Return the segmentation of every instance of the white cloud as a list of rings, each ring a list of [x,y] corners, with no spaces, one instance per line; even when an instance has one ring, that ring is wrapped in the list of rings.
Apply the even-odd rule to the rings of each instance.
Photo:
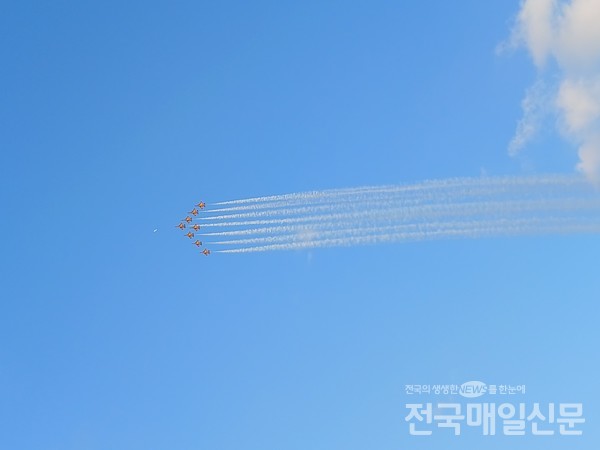
[[[509,154],[516,155],[535,134],[540,125],[540,118],[549,113],[556,113],[565,134],[579,145],[579,163],[576,167],[592,180],[600,183],[600,0],[523,0],[512,35],[511,43],[525,47],[531,55],[535,66],[542,70],[546,67],[549,59],[555,60],[553,77],[559,77],[558,88],[550,89],[543,81],[545,74],[541,71],[540,78],[528,91],[522,103],[523,117],[519,123],[514,137],[509,145]]]
[[[539,67],[543,66],[552,49],[553,37],[553,28],[552,23],[556,8],[556,0],[526,0],[522,5],[517,21],[517,27],[513,36],[514,39],[523,41],[526,45],[532,56],[536,65]]]
[[[556,102],[565,125],[567,133],[575,136],[585,134],[590,130],[598,127],[597,121],[600,115],[600,83],[596,80],[578,79],[580,80],[565,79],[561,84],[557,95]]]
[[[515,135],[509,145],[509,155],[516,156],[538,132],[540,128],[548,107],[547,88],[545,84],[542,80],[538,80],[535,84],[528,89],[521,103],[523,114],[523,118],[519,121]]]
[[[554,51],[562,66],[572,70],[586,70],[597,69],[600,62],[600,0],[575,0],[562,6],[557,31],[558,37]]]
[[[600,185],[600,134],[589,137],[580,147],[578,152],[580,160],[577,166],[578,170],[583,173],[595,183]]]

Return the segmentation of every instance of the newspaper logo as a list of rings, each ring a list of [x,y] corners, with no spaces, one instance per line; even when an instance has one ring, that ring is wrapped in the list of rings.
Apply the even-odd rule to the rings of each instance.
[[[487,393],[487,385],[480,381],[471,381],[464,383],[460,386],[459,393],[462,397],[469,398],[476,398],[482,396]]]

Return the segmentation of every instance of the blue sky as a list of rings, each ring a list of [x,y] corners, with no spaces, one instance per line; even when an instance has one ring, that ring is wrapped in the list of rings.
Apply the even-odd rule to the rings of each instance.
[[[14,2],[3,7],[0,81],[2,242],[0,298],[0,447],[18,449],[308,449],[531,448],[540,438],[456,437],[441,432],[422,440],[407,435],[404,384],[460,383],[471,380],[528,385],[524,402],[583,402],[588,424],[581,439],[544,439],[545,449],[598,448],[598,395],[597,258],[600,248],[597,236],[555,236],[458,240],[201,258],[173,227],[195,203],[319,189],[401,183],[458,176],[572,172],[578,158],[572,144],[549,126],[515,159],[506,152],[521,114],[521,99],[538,74],[524,50],[498,56],[495,48],[509,36],[518,1],[468,1],[456,5],[449,2],[135,2]]]

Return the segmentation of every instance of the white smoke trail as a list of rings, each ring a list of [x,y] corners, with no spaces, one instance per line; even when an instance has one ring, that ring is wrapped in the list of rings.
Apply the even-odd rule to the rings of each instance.
[[[428,181],[411,185],[368,187],[280,195],[221,202],[226,207],[203,211],[201,226],[215,231],[199,233],[207,245],[217,245],[224,248],[214,251],[226,253],[239,253],[319,247],[357,245],[380,242],[399,242],[428,239],[558,232],[597,232],[600,228],[600,194],[581,176],[546,175],[548,176],[463,178]]]
[[[479,214],[506,214],[523,211],[533,212],[548,209],[553,209],[565,211],[576,209],[591,209],[600,207],[600,198],[583,199],[579,198],[567,198],[565,199],[540,200],[492,201],[457,203],[429,204],[413,207],[401,207],[391,206],[355,212],[314,215],[258,221],[250,220],[246,221],[206,224],[202,226],[223,227],[258,225],[280,225],[275,227],[257,228],[207,233],[203,233],[204,236],[215,236],[238,235],[261,233],[275,233],[281,231],[290,231],[314,228],[338,227],[342,225],[353,224],[357,226],[365,222],[403,221],[419,219],[423,220],[446,215],[452,217]]]
[[[564,202],[555,201],[519,202],[512,204],[489,203],[480,205],[468,205],[469,209],[451,209],[452,214],[444,215],[437,215],[446,221],[429,222],[425,219],[435,218],[435,214],[415,216],[421,220],[397,225],[385,225],[391,223],[404,222],[400,220],[395,220],[394,216],[387,217],[383,220],[378,219],[374,221],[372,217],[366,222],[337,222],[334,227],[327,223],[325,225],[317,223],[289,226],[257,228],[209,233],[208,236],[217,237],[253,236],[268,235],[266,237],[241,238],[212,242],[217,245],[241,245],[254,244],[262,242],[282,242],[288,240],[294,240],[319,239],[326,236],[342,235],[346,237],[377,232],[382,230],[387,231],[429,227],[431,223],[441,226],[445,223],[453,224],[457,217],[475,217],[480,221],[484,220],[479,216],[490,217],[501,215],[505,218],[511,218],[516,214],[524,212],[531,213],[536,212],[548,214],[552,214],[558,211],[562,213],[577,211],[592,211],[600,208],[600,199],[587,201],[583,200]],[[377,223],[375,227],[367,225]]]
[[[226,220],[237,222],[228,222],[225,226],[232,226],[241,225],[240,220],[257,219],[280,216],[316,216],[318,212],[350,211],[352,215],[364,210],[364,206],[367,202],[370,210],[412,207],[425,203],[447,203],[459,199],[464,202],[469,199],[493,195],[498,197],[502,194],[508,195],[525,186],[529,186],[529,193],[533,194],[534,190],[551,187],[555,189],[572,188],[578,187],[584,190],[591,189],[583,178],[575,176],[547,176],[545,177],[508,177],[498,178],[464,179],[463,185],[437,182],[436,186],[452,186],[437,192],[422,188],[426,184],[421,184],[419,188],[408,190],[406,186],[367,189],[363,187],[361,193],[347,198],[329,199],[327,203],[315,204],[308,200],[303,203],[297,203],[297,200],[262,204],[261,208],[245,210],[246,212],[201,217],[207,227],[210,222]],[[252,222],[251,224],[259,225],[294,223],[287,220],[283,222],[276,219],[271,221]],[[336,220],[341,217],[329,217]],[[306,221],[302,218],[300,222]]]
[[[461,237],[473,238],[489,236],[504,236],[534,234],[563,233],[600,233],[600,222],[594,221],[587,223],[583,222],[579,219],[575,219],[570,223],[564,219],[528,219],[516,223],[509,221],[503,220],[490,224],[482,224],[474,222],[461,228],[452,226],[429,230],[420,230],[413,232],[397,232],[350,237],[341,237],[266,245],[220,250],[216,250],[217,253],[240,253],[261,252],[277,250],[293,250],[339,246],[350,246],[381,243],[404,242],[419,240],[428,240]]]
[[[364,187],[326,190],[250,198],[212,203],[215,205],[242,205],[228,208],[216,208],[209,212],[245,210],[243,209],[259,209],[271,207],[289,206],[294,203],[299,203],[303,204],[327,201],[338,201],[343,198],[355,199],[363,195],[368,196],[372,199],[374,193],[395,193],[407,196],[413,194],[421,194],[425,192],[446,191],[453,188],[468,189],[473,187],[494,186],[503,186],[504,188],[512,186],[521,186],[566,185],[581,184],[585,181],[580,177],[569,175],[546,175],[533,177],[516,177],[512,176],[498,177],[464,178],[454,178],[438,180],[430,180],[410,185],[368,186]]]
[[[502,220],[506,220],[520,213],[527,213],[542,212],[546,215],[557,212],[562,213],[577,211],[583,212],[588,211],[600,210],[600,198],[589,200],[545,201],[524,201],[508,203],[494,202],[489,202],[481,204],[457,205],[450,205],[449,210],[452,214],[445,217],[442,221],[430,222],[425,219],[433,216],[418,215],[420,221],[411,223],[396,225],[384,225],[388,223],[402,222],[391,216],[383,220],[375,220],[376,226],[372,226],[373,220],[369,220],[365,223],[337,222],[335,226],[324,227],[319,224],[311,224],[299,226],[288,226],[253,229],[214,233],[210,236],[231,236],[267,234],[271,236],[261,238],[237,239],[212,242],[218,245],[244,245],[271,242],[298,241],[328,237],[342,236],[349,237],[383,232],[398,231],[404,231],[417,228],[422,229],[434,227],[442,228],[458,224],[462,226],[462,222],[456,222],[455,217],[473,217],[472,222],[481,224],[485,221],[480,216],[487,217],[502,216]],[[516,216],[515,223],[524,220]]]

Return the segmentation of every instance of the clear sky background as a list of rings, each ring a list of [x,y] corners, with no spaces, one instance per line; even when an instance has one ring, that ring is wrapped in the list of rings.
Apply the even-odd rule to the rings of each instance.
[[[498,55],[495,48],[508,37],[519,3],[515,0],[436,2],[251,1],[8,2],[0,14],[0,184],[2,249],[0,263],[0,449],[120,449],[311,450],[523,448],[598,449],[598,428],[598,259],[600,244],[597,236],[553,236],[457,240],[255,254],[202,256],[174,227],[193,204],[308,190],[410,182],[447,177],[514,174],[571,173],[578,159],[572,145],[549,127],[515,159],[506,153],[521,113],[520,99],[537,74],[525,51]],[[521,402],[583,402],[587,423],[583,438],[483,437],[471,432],[457,439],[445,430],[421,439],[408,436],[405,384],[456,384],[471,380],[528,386]]]

